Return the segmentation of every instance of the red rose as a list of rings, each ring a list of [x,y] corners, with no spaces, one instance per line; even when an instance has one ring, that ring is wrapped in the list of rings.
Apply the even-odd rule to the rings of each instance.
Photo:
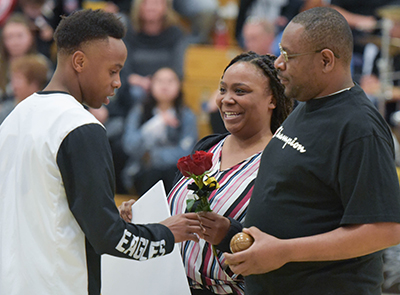
[[[196,151],[194,155],[192,155],[193,162],[200,167],[200,166],[203,167],[204,171],[197,175],[203,174],[206,171],[212,168],[212,161],[213,153],[208,153],[204,151]]]
[[[193,174],[198,176],[209,170],[212,166],[212,161],[213,153],[208,153],[204,151],[196,151],[195,154],[183,157],[178,160],[177,166],[180,171],[185,177],[189,177]]]
[[[188,177],[190,176],[190,172],[188,172],[192,170],[190,168],[190,164],[192,161],[190,155],[188,156],[186,156],[179,159],[177,163],[177,166],[180,171],[183,175],[183,176]]]

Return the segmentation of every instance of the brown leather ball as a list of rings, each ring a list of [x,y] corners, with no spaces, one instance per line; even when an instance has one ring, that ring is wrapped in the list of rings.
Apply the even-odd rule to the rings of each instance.
[[[251,236],[243,232],[240,232],[233,236],[230,243],[230,249],[232,253],[234,253],[242,251],[247,249],[253,244],[254,240],[255,239]]]

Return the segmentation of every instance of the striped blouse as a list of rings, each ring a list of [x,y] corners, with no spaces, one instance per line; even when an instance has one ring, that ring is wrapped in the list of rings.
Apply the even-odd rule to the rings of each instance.
[[[216,178],[220,186],[218,190],[212,192],[209,198],[212,210],[217,213],[226,217],[230,217],[243,223],[259,167],[261,156],[261,151],[238,164],[232,167],[222,171],[220,170],[222,149],[225,139],[225,137],[208,151],[214,154],[212,159],[213,165],[209,175]],[[235,274],[229,269],[225,263],[225,259],[221,252],[217,250],[217,257],[214,256],[210,244],[201,239],[198,243],[192,241],[188,241],[181,243],[181,253],[191,288],[198,289],[205,287],[209,290],[217,294],[227,294],[231,293],[244,294],[244,282],[243,277]],[[172,215],[185,213],[186,207],[186,198],[193,192],[187,189],[187,185],[194,180],[183,177],[175,184],[168,197],[168,201]]]

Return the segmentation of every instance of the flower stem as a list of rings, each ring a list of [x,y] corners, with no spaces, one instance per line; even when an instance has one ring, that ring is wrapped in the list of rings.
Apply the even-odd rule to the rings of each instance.
[[[217,259],[218,256],[217,255],[216,249],[215,245],[211,245],[212,249],[212,251],[216,259]]]

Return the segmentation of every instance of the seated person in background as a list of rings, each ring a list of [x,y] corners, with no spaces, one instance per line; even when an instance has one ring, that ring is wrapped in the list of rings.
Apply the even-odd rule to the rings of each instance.
[[[11,83],[14,96],[12,100],[10,99],[5,101],[0,104],[0,125],[4,120],[17,104],[32,94],[43,89],[46,85],[48,81],[48,73],[49,69],[47,61],[42,55],[30,54],[17,58],[11,62],[10,73]]]
[[[166,192],[170,190],[177,169],[176,164],[179,158],[189,154],[198,138],[196,117],[191,110],[183,105],[183,97],[181,89],[181,83],[177,74],[171,68],[162,68],[153,75],[148,98],[142,105],[136,105],[130,112],[126,120],[125,129],[122,140],[122,146],[129,159],[123,173],[124,182],[128,191],[134,190],[140,196],[155,184],[160,178],[164,181]]]
[[[283,93],[284,88],[277,78],[277,73],[273,65],[276,57],[268,55],[259,55],[253,52],[247,52],[239,55],[233,59],[224,71],[216,101],[225,125],[230,134],[208,136],[199,141],[193,150],[204,150],[213,153],[212,166],[209,176],[215,177],[220,184],[220,188],[212,192],[209,198],[213,212],[209,214],[229,228],[230,220],[244,221],[255,179],[257,175],[262,152],[277,129],[292,109],[292,100],[285,97]],[[244,294],[244,288],[243,277],[236,275],[230,271],[221,252],[217,251],[217,258],[213,253],[210,244],[201,239],[198,243],[184,243],[180,249],[193,295],[228,294]],[[176,183],[168,197],[172,215],[186,213],[186,201],[191,192],[186,186],[192,181],[179,174],[176,178]],[[132,201],[123,203],[120,207],[121,214],[127,221],[130,217],[130,208]]]
[[[126,116],[128,112],[136,102],[140,103],[147,95],[150,87],[151,76],[159,69],[163,67],[168,67],[174,70],[178,74],[179,78],[183,78],[183,69],[184,55],[187,45],[185,34],[178,25],[178,19],[172,8],[171,0],[134,0],[131,17],[124,40],[128,50],[128,57],[124,68],[121,73],[121,77],[122,85],[116,95],[116,99],[108,106],[110,113],[110,117],[117,116]]]

